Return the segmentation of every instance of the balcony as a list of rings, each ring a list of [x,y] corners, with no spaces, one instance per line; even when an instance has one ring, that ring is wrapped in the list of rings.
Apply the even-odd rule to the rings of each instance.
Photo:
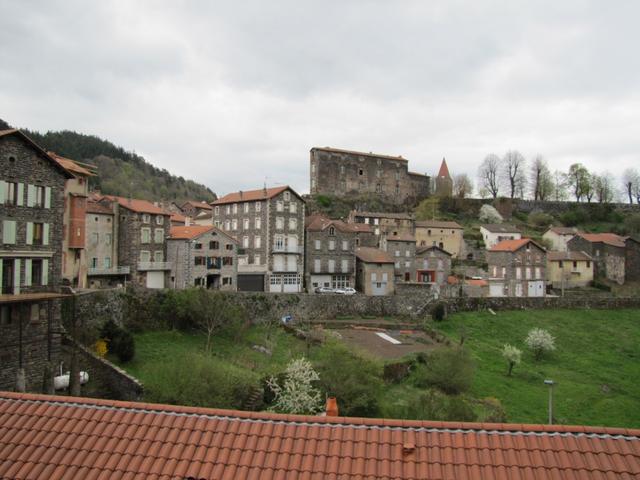
[[[302,273],[302,266],[292,265],[282,265],[274,264],[273,267],[273,272],[284,273]]]
[[[151,271],[166,270],[170,270],[171,266],[170,262],[157,262],[139,262],[137,270],[142,271]]]
[[[118,267],[104,268],[88,268],[88,275],[91,276],[116,275],[128,275],[130,272],[130,266],[116,266]]]
[[[273,250],[272,248],[272,253],[281,253],[302,254],[303,252],[303,247],[301,246],[296,246],[274,245]]]

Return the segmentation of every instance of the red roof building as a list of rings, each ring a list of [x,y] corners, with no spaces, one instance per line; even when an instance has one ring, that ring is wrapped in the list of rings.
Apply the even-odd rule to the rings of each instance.
[[[386,479],[410,480],[419,479],[556,479],[560,480],[631,479],[640,477],[640,430],[575,426],[463,423],[285,415],[92,399],[0,392],[0,478],[57,480],[76,478],[85,480],[164,479],[268,480],[327,479],[361,480]]]

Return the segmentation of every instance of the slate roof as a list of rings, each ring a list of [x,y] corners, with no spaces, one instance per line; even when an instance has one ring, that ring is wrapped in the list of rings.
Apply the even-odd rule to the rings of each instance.
[[[640,476],[640,430],[589,427],[504,424],[458,423],[286,415],[55,396],[0,392],[0,478],[12,479],[155,480],[185,479],[246,480],[304,480],[442,479],[551,480],[632,479]]]
[[[333,226],[338,230],[342,232],[352,233],[361,232],[366,232],[371,233],[372,229],[368,224],[362,224],[348,223],[341,220],[331,219],[321,214],[313,214],[305,218],[305,227],[307,231],[315,231],[317,232],[322,231],[331,226]]]
[[[405,213],[383,212],[353,211],[351,215],[361,217],[382,218],[386,218],[406,220],[413,220],[413,215]]]
[[[444,249],[436,245],[433,245],[429,246],[421,246],[416,248],[416,256],[419,256],[425,253],[429,252],[433,250],[437,250],[449,256],[452,256],[452,254]]]
[[[356,250],[356,257],[362,261],[366,263],[394,263],[394,259],[386,252],[382,250],[376,248],[370,247],[358,247]]]
[[[529,243],[533,244],[545,252],[546,249],[531,239],[527,238],[521,238],[523,239],[505,240],[498,243],[492,247],[489,251],[494,252],[502,252],[506,251],[511,252],[515,252]]]
[[[272,188],[233,192],[222,197],[211,203],[211,205],[221,205],[231,203],[250,201],[254,201],[270,199],[286,190],[289,190],[300,198],[299,195],[288,186],[281,186]]]
[[[515,226],[507,224],[485,224],[480,227],[492,233],[521,233]]]

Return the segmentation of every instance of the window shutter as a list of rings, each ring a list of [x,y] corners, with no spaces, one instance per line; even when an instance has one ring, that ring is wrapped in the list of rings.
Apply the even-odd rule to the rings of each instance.
[[[3,262],[0,258],[0,279],[4,278],[3,277]],[[0,294],[4,293],[6,293],[2,291],[2,285],[0,282]]]
[[[21,271],[20,273],[21,260],[19,259],[15,259],[14,262],[14,294],[17,294],[16,295],[20,293],[20,287]]]
[[[32,245],[33,243],[33,222],[27,222],[26,227],[26,244],[28,245]]]
[[[44,207],[47,208],[47,209],[51,207],[51,187],[45,187],[45,190]]]
[[[43,226],[43,245],[49,245],[49,230],[50,224],[46,223],[44,223]]]
[[[4,204],[6,193],[6,183],[4,180],[0,180],[0,204]]]
[[[3,234],[2,236],[4,244],[16,244],[16,222],[11,220],[3,220]]]
[[[47,259],[43,259],[42,262],[42,285],[44,286],[48,285],[49,262],[49,260]]]
[[[27,287],[31,286],[32,280],[32,260],[30,259],[25,259],[25,275],[24,286]]]
[[[17,206],[23,206],[24,202],[24,184],[22,183],[18,183],[17,186]]]
[[[35,202],[35,186],[28,183],[27,188],[27,207],[33,207]]]

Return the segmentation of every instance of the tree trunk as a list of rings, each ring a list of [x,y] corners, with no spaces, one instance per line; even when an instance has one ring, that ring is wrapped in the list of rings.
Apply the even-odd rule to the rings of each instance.
[[[512,375],[512,371],[514,366],[514,363],[513,362],[509,362],[509,365],[508,376],[511,376]]]

